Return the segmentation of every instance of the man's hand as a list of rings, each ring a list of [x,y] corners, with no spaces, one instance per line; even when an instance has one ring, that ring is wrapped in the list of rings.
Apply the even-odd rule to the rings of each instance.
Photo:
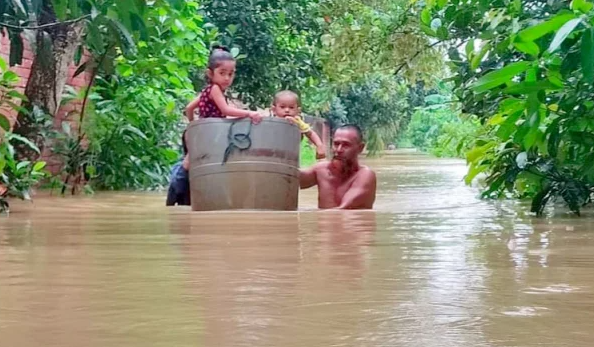
[[[300,188],[302,189],[306,189],[314,186],[317,185],[317,176],[316,171],[317,165],[315,165],[311,167],[306,169],[300,169],[300,173],[299,177],[300,181]]]

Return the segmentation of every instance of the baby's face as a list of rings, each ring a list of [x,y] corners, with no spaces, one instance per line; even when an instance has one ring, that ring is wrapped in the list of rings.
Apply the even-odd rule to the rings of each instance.
[[[300,114],[300,108],[298,102],[296,98],[291,96],[281,96],[276,99],[275,103],[272,108],[274,114],[278,117],[284,118],[288,116],[290,117],[294,117]]]

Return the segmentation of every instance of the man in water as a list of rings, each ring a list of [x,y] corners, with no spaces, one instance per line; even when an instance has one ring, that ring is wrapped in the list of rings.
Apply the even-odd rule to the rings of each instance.
[[[363,141],[361,129],[355,125],[345,125],[336,129],[333,138],[333,157],[331,161],[321,162],[307,169],[300,171],[300,181],[301,189],[306,189],[318,185],[318,208],[323,209],[372,209],[376,195],[376,174],[369,168],[359,164],[358,157],[362,152],[365,146]]]

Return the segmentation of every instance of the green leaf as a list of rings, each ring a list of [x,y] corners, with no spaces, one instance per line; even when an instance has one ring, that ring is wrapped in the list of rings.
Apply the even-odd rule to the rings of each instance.
[[[24,144],[25,144],[31,149],[40,154],[39,148],[32,142],[28,139],[19,135],[12,133],[10,133],[7,137],[9,141],[14,139]]]
[[[424,24],[420,24],[421,30],[427,35],[431,37],[436,36],[436,34],[429,26]]]
[[[467,162],[472,163],[476,162],[479,158],[483,157],[486,152],[495,146],[495,142],[488,142],[487,144],[480,146],[475,147],[466,153]]]
[[[528,96],[526,103],[527,115],[529,118],[528,124],[532,127],[538,127],[540,119],[539,114],[540,107],[541,103],[538,97],[538,93],[534,92]]]
[[[45,168],[46,164],[47,163],[43,161],[39,161],[38,163],[37,161],[33,167],[33,171],[40,171]]]
[[[519,32],[519,36],[522,41],[527,42],[533,41],[550,33],[557,30],[567,22],[575,18],[575,15],[566,13],[562,13],[546,21],[536,25],[523,30]]]
[[[74,56],[74,64],[76,65],[80,64],[81,58],[82,60],[83,50],[83,45],[79,45],[76,50]]]
[[[84,63],[78,67],[74,74],[73,73],[73,78],[76,77],[84,72],[85,72],[86,68],[87,68],[88,62],[86,62]]]
[[[95,176],[97,171],[96,167],[92,165],[88,165],[85,170],[86,173],[91,176]]]
[[[526,73],[525,80],[527,82],[536,82],[538,77],[538,66],[534,66],[529,69],[528,69]]]
[[[481,62],[486,54],[491,48],[492,47],[490,43],[488,41],[481,49],[477,55],[472,58],[471,63],[471,68],[472,70],[476,70],[479,66]]]
[[[91,22],[87,27],[88,32],[87,33],[87,41],[91,49],[99,52],[103,51],[104,45],[103,35],[101,33],[95,22]]]
[[[185,1],[183,0],[167,0],[168,3],[174,8],[178,10],[180,10],[183,6]]]
[[[501,113],[498,113],[489,119],[488,124],[491,125],[498,125],[504,122],[505,120],[505,114]]]
[[[442,26],[438,28],[437,33],[437,37],[442,40],[446,40],[449,36],[449,33],[446,27],[444,26]]]
[[[591,84],[594,83],[594,28],[590,28],[585,30],[582,37],[581,48],[581,60],[583,76],[585,81]]]
[[[421,16],[421,22],[426,25],[429,26],[430,26],[431,18],[431,13],[429,9],[430,8],[426,8],[422,11]]]
[[[68,4],[68,0],[53,0],[53,3],[52,3],[54,11],[57,17],[60,21],[62,21],[66,20],[67,16]]]
[[[488,165],[480,165],[476,166],[474,164],[470,166],[468,173],[464,178],[466,184],[469,185],[471,184],[473,179],[479,174],[483,172],[488,169]]]
[[[521,52],[528,54],[532,56],[536,57],[538,56],[540,52],[540,48],[539,47],[536,43],[532,42],[525,42],[517,41],[519,42],[514,42],[514,47]]]
[[[5,115],[1,114],[0,115],[0,128],[1,128],[5,131],[10,131],[10,122],[8,118]]]
[[[13,5],[22,13],[19,13],[23,16],[25,16],[27,15],[27,11],[23,3],[22,4],[22,0],[12,0]],[[16,13],[16,10],[15,11]]]
[[[504,89],[502,93],[511,94],[528,94],[539,91],[544,90],[558,90],[562,88],[554,84],[547,80],[535,82],[523,82],[514,84]]]
[[[513,113],[508,116],[503,124],[501,124],[497,130],[496,135],[498,137],[503,141],[507,141],[510,137],[517,129],[516,123],[523,113],[523,109]]]
[[[2,79],[3,82],[12,83],[18,81],[19,77],[15,72],[11,71],[7,71],[3,74]]]
[[[135,13],[133,13],[129,16],[131,17],[133,31],[141,33],[140,34],[140,39],[144,41],[148,41],[150,39],[149,36],[146,26],[145,22],[142,17]]]
[[[146,135],[139,129],[131,125],[127,124],[128,125],[123,126],[121,130],[123,132],[124,130],[135,134],[142,138],[143,140],[147,140],[148,139]]]
[[[23,169],[24,168],[28,167],[31,163],[30,161],[22,161],[18,163],[16,167],[17,171],[19,171]]]
[[[474,51],[474,44],[475,40],[474,39],[470,39],[467,43],[465,47],[465,52],[468,58]]]
[[[591,3],[585,0],[573,0],[571,4],[571,8],[574,10],[577,10],[583,13],[587,13],[591,11],[594,6],[594,4]]]
[[[165,109],[166,113],[170,113],[174,111],[175,107],[176,106],[174,101],[169,101],[171,102],[168,102]]]
[[[135,43],[132,36],[123,24],[116,20],[108,19],[109,26],[113,30],[118,42],[120,47],[125,55],[130,55],[136,52],[136,48]]]
[[[535,213],[540,216],[543,212],[546,205],[550,199],[557,193],[553,190],[551,185],[547,183],[542,188],[534,197],[531,204],[531,212]]]
[[[474,83],[471,87],[475,92],[480,93],[488,90],[510,81],[514,77],[530,68],[532,64],[529,62],[522,61],[509,64],[503,68],[489,73],[483,76]]]
[[[561,73],[550,70],[549,71],[549,75],[547,78],[552,84],[556,86],[561,88],[564,87],[564,83],[562,79]]]
[[[577,18],[569,21],[562,26],[556,34],[554,38],[549,47],[548,52],[553,52],[559,48],[559,47],[568,36],[581,22],[581,18]]]
[[[8,67],[5,60],[0,56],[0,71],[7,71],[8,69]]]
[[[81,10],[78,3],[80,1],[76,0],[69,0],[69,4],[70,16],[74,18],[77,18],[81,16]]]

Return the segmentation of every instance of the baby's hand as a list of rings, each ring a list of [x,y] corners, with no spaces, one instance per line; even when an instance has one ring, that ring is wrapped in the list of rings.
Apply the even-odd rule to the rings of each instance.
[[[257,112],[255,111],[251,111],[249,116],[251,119],[253,124],[259,124],[262,120],[263,117]]]
[[[291,123],[297,125],[298,125],[298,122],[296,118],[289,116],[285,116],[287,117],[283,117]]]
[[[324,148],[322,147],[317,147],[316,150],[316,159],[322,159],[326,158],[326,154]]]

